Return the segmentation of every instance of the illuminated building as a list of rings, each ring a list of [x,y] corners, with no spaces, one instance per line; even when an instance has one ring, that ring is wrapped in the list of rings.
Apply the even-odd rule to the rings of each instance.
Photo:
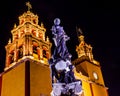
[[[105,86],[102,74],[101,69],[100,63],[98,61],[94,60],[92,52],[92,48],[91,45],[86,43],[84,39],[84,35],[83,35],[81,30],[79,30],[81,34],[79,37],[80,44],[76,47],[76,51],[78,55],[78,58],[77,59],[73,61],[73,63],[75,66],[75,70],[76,68],[75,72],[74,70],[76,78],[82,80],[83,96],[108,96],[108,88],[106,87]]]
[[[49,38],[45,36],[46,28],[45,29],[43,23],[40,24],[42,25],[38,25],[39,19],[38,21],[38,16],[31,12],[30,9],[33,7],[28,3],[25,4],[28,6],[28,11],[19,16],[19,25],[15,24],[13,29],[11,31],[12,35],[12,39],[9,39],[9,43],[5,46],[6,50],[6,62],[4,70],[5,71],[0,74],[0,96],[50,96],[50,93],[52,89],[51,79],[50,74],[51,74],[48,62],[48,60],[51,56],[51,48],[52,44],[50,43]],[[84,42],[84,35],[80,35],[80,42],[79,46],[77,46],[76,50],[78,54],[78,58],[72,62],[75,66],[75,77],[78,79],[82,80],[83,93],[82,96],[108,96],[107,91],[107,87],[105,87],[105,86],[101,70],[100,63],[95,60],[94,60],[92,52],[92,47]]]
[[[50,70],[49,65],[47,60],[50,58],[51,54],[51,44],[48,37],[45,37],[45,34],[46,30],[42,22],[41,25],[38,25],[38,16],[32,13],[29,8],[30,8],[28,5],[28,11],[19,16],[19,24],[18,26],[15,24],[13,29],[11,30],[12,36],[12,41],[11,38],[6,46],[5,45],[6,51],[6,62],[4,71],[1,75],[1,96],[38,96],[43,95],[41,94],[48,95],[51,91],[51,83]]]

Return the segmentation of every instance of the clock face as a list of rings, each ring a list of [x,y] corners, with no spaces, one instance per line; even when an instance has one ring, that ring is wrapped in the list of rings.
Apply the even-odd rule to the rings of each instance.
[[[98,74],[95,72],[93,72],[93,76],[97,81],[98,77]]]

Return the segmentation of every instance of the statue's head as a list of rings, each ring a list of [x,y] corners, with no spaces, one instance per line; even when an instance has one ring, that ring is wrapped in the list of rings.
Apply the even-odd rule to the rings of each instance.
[[[60,23],[60,19],[59,18],[55,18],[54,20],[54,24],[57,25],[61,24]]]

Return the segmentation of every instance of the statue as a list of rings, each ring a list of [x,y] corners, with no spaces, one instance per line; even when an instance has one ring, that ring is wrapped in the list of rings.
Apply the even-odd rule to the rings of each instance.
[[[71,53],[70,55],[66,46],[66,41],[68,41],[70,39],[65,33],[63,29],[63,27],[59,26],[60,22],[60,19],[56,18],[54,21],[54,26],[53,24],[51,31],[52,29],[53,39],[55,43],[55,47],[56,46],[53,54],[54,58],[54,59],[58,59],[58,58],[66,60],[67,59],[71,59]]]
[[[54,45],[55,43],[55,48],[52,56],[49,60],[48,62],[49,62],[51,70],[52,84],[53,89],[51,94],[53,94],[50,96],[64,96],[62,95],[69,96],[79,96],[76,94],[80,94],[81,92],[81,82],[80,80],[76,80],[74,74],[73,70],[74,66],[72,65],[71,60],[72,55],[69,53],[66,45],[66,41],[67,41],[71,38],[69,37],[68,37],[63,28],[63,27],[60,26],[60,19],[58,18],[57,17],[54,21],[54,25],[53,25],[51,30],[53,35]]]

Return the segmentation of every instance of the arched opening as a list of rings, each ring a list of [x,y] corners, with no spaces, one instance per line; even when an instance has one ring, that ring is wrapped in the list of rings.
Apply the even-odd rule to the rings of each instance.
[[[47,55],[46,50],[43,50],[43,57],[46,58],[47,58]]]
[[[35,41],[33,41],[33,57],[36,59],[40,58],[37,56],[39,56],[38,53],[39,55],[38,51],[38,47],[39,47],[37,42]]]
[[[23,46],[20,46],[18,52],[18,59],[19,59],[23,57]]]
[[[33,53],[36,54],[37,54],[37,46],[33,46]]]
[[[49,58],[49,54],[48,49],[46,46],[43,46],[43,58],[49,59],[47,58]]]
[[[10,64],[14,62],[14,52],[13,50],[10,54],[10,58],[9,56],[10,60]]]

